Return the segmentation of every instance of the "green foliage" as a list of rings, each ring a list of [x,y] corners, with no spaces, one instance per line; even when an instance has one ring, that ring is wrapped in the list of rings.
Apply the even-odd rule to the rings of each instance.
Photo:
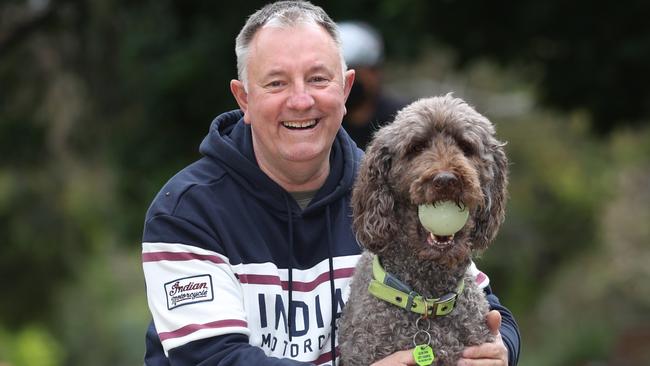
[[[23,328],[18,332],[14,334],[10,334],[0,328],[0,362],[6,361],[15,366],[29,366],[33,365],[52,366],[62,365],[63,355],[62,345],[45,329],[41,326],[35,325],[30,325]]]
[[[543,338],[544,346],[542,347],[530,349],[533,355],[525,357],[525,365],[536,366],[543,366],[550,365],[567,366],[580,365],[585,363],[585,361],[600,360],[606,360],[611,351],[614,336],[608,326],[599,322],[595,318],[590,323],[583,318],[578,322],[574,321],[562,324],[562,327],[558,327],[556,323],[552,328],[545,328],[543,331],[554,334],[552,337]]]
[[[100,366],[141,364],[144,351],[144,334],[151,317],[146,306],[138,243],[132,243],[133,248],[125,251],[104,238],[103,247],[93,256],[88,258],[79,270],[84,275],[76,281],[72,281],[65,285],[56,297],[56,315],[54,323],[58,339],[66,346],[67,354],[65,365],[91,365]]]
[[[26,301],[0,301],[0,321],[15,326],[27,321],[45,320],[52,314],[48,312],[51,296],[55,293],[58,282],[69,278],[81,249],[73,244],[88,242],[76,221],[68,220],[69,216],[61,205],[60,196],[61,182],[54,181],[49,173],[35,171],[16,174],[0,173],[3,189],[0,201],[0,236],[6,241],[0,248],[0,277],[7,279],[12,279],[13,297]]]
[[[390,43],[402,48],[405,43],[416,48],[429,37],[442,41],[457,51],[459,65],[466,65],[477,59],[488,58],[508,66],[523,65],[532,71],[527,77],[537,81],[539,99],[551,107],[565,111],[586,110],[593,121],[594,130],[604,135],[621,125],[637,126],[648,122],[650,108],[647,103],[650,93],[646,87],[650,81],[650,76],[645,72],[650,56],[650,28],[645,16],[650,9],[648,2],[626,1],[622,3],[579,1],[566,2],[558,0],[542,1],[475,2],[467,1],[429,1],[421,0],[400,4],[399,14],[390,22],[384,22],[380,12],[358,12],[373,21],[383,30]]]
[[[583,128],[572,128],[576,124],[581,126],[583,121],[563,121],[559,116],[540,113],[529,113],[522,118],[503,120],[498,125],[499,136],[508,142],[506,148],[511,164],[510,198],[505,224],[492,251],[487,255],[496,268],[489,269],[499,288],[510,288],[506,293],[514,297],[505,297],[506,303],[513,303],[525,310],[535,301],[537,292],[547,284],[549,268],[558,267],[591,249],[598,243],[598,213],[608,194],[606,175],[608,160],[598,149],[598,143],[592,140]],[[518,254],[514,259],[505,253]]]

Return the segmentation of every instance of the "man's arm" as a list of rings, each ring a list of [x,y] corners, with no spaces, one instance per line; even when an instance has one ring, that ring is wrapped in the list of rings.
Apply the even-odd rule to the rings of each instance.
[[[169,357],[166,357],[152,321],[147,333],[145,361],[145,366],[198,365],[243,365],[286,366],[307,366],[312,364],[285,359],[280,359],[266,356],[261,349],[250,345],[246,336],[239,334],[232,334],[209,338],[192,342],[170,350]]]
[[[169,354],[169,358],[173,365],[216,365],[239,365],[272,366],[313,366],[313,364],[282,358],[268,357],[260,348],[250,345],[246,336],[239,334],[231,334],[192,342],[184,346],[171,350]],[[199,360],[195,360],[197,355]]]
[[[478,286],[484,290],[491,311],[497,311],[501,316],[497,325],[495,319],[493,319],[493,314],[486,319],[493,334],[499,336],[498,341],[504,346],[507,351],[502,355],[505,359],[506,353],[509,366],[517,365],[520,351],[520,336],[518,326],[511,311],[501,304],[498,298],[493,292],[489,284],[489,277],[478,269],[474,263],[472,262],[468,270],[470,274],[474,276]],[[481,355],[490,354],[495,357],[495,348],[498,349],[498,345],[491,343],[487,343],[483,345],[467,348],[472,352],[477,351],[472,358],[477,359],[481,359]],[[500,354],[503,349],[497,351]]]
[[[488,285],[484,290],[485,290],[490,307],[490,309],[498,311],[501,316],[501,320],[499,330],[500,336],[507,350],[508,358],[508,366],[516,366],[518,362],[520,350],[520,335],[518,326],[511,311],[499,303],[499,300]]]

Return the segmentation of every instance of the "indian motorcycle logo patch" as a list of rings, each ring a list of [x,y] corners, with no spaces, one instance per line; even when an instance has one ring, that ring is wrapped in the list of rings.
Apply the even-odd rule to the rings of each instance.
[[[212,280],[210,275],[206,274],[205,275],[201,275],[177,279],[167,283],[164,285],[167,301],[168,310],[170,310],[180,306],[201,302],[212,301],[214,297],[213,292]]]

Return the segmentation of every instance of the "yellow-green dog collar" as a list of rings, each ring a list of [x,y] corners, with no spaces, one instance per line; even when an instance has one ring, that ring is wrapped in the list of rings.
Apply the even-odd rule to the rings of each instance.
[[[462,292],[464,288],[464,280],[460,280],[455,292],[449,293],[439,298],[426,298],[417,293],[394,276],[384,270],[380,263],[378,256],[374,256],[373,263],[373,275],[374,279],[370,282],[368,290],[371,294],[380,299],[407,310],[426,316],[445,316],[452,312],[455,307],[457,298]]]

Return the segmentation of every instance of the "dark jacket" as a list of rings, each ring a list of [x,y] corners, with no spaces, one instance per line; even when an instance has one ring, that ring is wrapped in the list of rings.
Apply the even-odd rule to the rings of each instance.
[[[350,193],[362,153],[342,129],[337,134],[330,156],[330,175],[304,211],[292,196],[261,171],[254,158],[250,126],[243,123],[241,111],[231,111],[216,118],[200,148],[203,158],[181,171],[168,182],[156,197],[147,213],[143,241],[143,263],[148,299],[158,337],[173,364],[194,364],[208,360],[211,365],[221,364],[254,365],[297,362],[278,359],[287,358],[312,363],[325,363],[332,360],[331,349],[336,340],[329,332],[346,299],[348,284],[360,251],[351,229]],[[147,362],[155,365],[154,359],[163,359],[160,354],[147,352]],[[148,347],[156,348],[156,333],[149,333]]]

